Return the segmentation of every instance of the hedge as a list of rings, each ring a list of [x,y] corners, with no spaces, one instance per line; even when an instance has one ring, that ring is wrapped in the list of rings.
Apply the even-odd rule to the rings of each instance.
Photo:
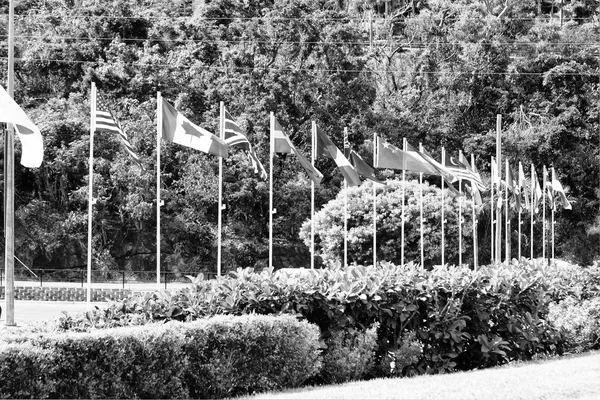
[[[249,269],[240,269],[215,281],[204,280],[200,277],[195,278],[191,287],[173,293],[161,292],[132,297],[80,316],[68,316],[61,319],[60,330],[86,330],[104,327],[172,320],[190,321],[207,316],[223,314],[296,314],[320,327],[323,337],[329,337],[337,331],[364,330],[377,323],[377,363],[389,363],[380,367],[378,371],[392,371],[391,364],[400,365],[407,359],[403,349],[410,349],[408,359],[414,359],[414,349],[421,350],[416,361],[403,367],[403,374],[442,372],[495,366],[514,360],[528,360],[539,354],[562,353],[566,338],[548,319],[549,303],[567,297],[574,290],[592,294],[597,288],[598,267],[586,271],[576,266],[549,266],[544,263],[522,261],[517,263],[486,266],[474,271],[466,267],[439,266],[430,271],[413,264],[399,266],[383,262],[375,266],[350,266],[346,268],[330,268],[291,274],[266,269],[259,273]],[[400,359],[389,358],[400,353]],[[412,338],[410,343],[404,343],[407,337]]]
[[[20,339],[0,341],[0,398],[219,398],[298,386],[320,371],[319,341],[319,329],[315,326],[290,316],[248,316],[220,316],[191,323],[170,322],[166,324],[150,324],[138,327],[98,330],[88,333],[71,332],[56,334],[36,334]]]

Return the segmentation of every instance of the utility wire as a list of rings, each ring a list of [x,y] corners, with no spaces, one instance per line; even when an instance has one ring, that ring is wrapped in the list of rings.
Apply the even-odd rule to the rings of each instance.
[[[192,63],[175,65],[167,63],[128,62],[124,62],[125,65],[144,67],[156,67],[177,69],[186,68],[196,68],[206,70],[240,71],[243,72],[266,71],[277,72],[300,72],[323,73],[373,73],[382,74],[399,71],[399,69],[390,68],[386,70],[376,69],[350,69],[302,68],[284,68],[262,67],[258,66],[250,67],[218,66],[191,64]],[[452,76],[456,75],[465,76],[540,76],[548,74],[550,71],[542,72],[487,72],[486,71],[453,71],[449,72],[437,71],[413,71],[408,73],[418,76],[427,75]],[[54,59],[30,58],[15,58],[15,61],[26,62],[32,61],[50,63],[81,64],[94,64],[98,65],[111,63],[103,60],[76,60]],[[556,75],[565,76],[597,76],[597,73],[592,71],[588,73],[570,72],[561,72]],[[0,57],[1,60],[7,61],[7,57]]]

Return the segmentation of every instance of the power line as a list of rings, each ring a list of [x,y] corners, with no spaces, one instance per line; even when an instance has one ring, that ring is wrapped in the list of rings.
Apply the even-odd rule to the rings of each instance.
[[[279,41],[275,39],[271,40],[252,40],[204,39],[134,38],[127,38],[116,35],[113,37],[91,37],[61,36],[21,35],[17,38],[34,39],[50,39],[49,44],[53,43],[56,40],[91,41],[102,40],[113,40],[117,39],[124,42],[160,42],[183,43],[211,43],[250,44],[297,44],[316,45],[320,44],[335,45],[360,45],[367,46],[372,43],[367,41]],[[417,48],[426,48],[430,46],[446,45],[451,46],[478,45],[503,46],[525,46],[529,47],[564,46],[574,46],[599,47],[599,42],[528,42],[524,41],[508,42],[487,41],[477,42],[402,42],[390,41],[385,39],[373,40],[374,45],[393,45],[394,47]],[[6,35],[0,35],[0,38],[6,38]],[[7,45],[4,43],[0,43],[0,45]]]
[[[365,21],[369,19],[364,16],[356,17],[349,16],[320,18],[315,16],[295,17],[290,17],[272,16],[268,15],[252,17],[235,16],[227,17],[211,17],[187,15],[183,16],[136,16],[114,15],[74,14],[66,15],[49,15],[54,18],[58,17],[71,19],[75,18],[114,19],[150,20],[165,19],[176,20],[193,18],[197,20],[216,21],[239,20],[268,20],[269,22],[273,20],[289,21],[300,20],[311,20],[327,22],[328,21]],[[559,17],[551,17],[548,13],[541,16],[528,17],[503,16],[501,20],[520,21],[539,21],[554,20],[558,21]],[[53,10],[32,8],[27,11],[37,11],[41,13],[37,14],[15,14],[15,19],[19,18],[23,19],[37,17],[48,17],[48,14],[42,14]],[[595,15],[590,17],[574,17],[564,18],[564,22],[575,21],[589,21],[593,22],[598,20]],[[382,16],[374,13],[375,20],[391,20],[396,16],[392,15]],[[479,17],[474,17],[470,20],[481,21],[483,15]],[[1,13],[0,16],[8,18],[8,14]],[[340,12],[337,10],[326,10],[332,12]],[[68,11],[65,9],[57,9],[60,11]],[[409,19],[412,17],[406,17],[402,19]],[[160,10],[155,11],[160,12]]]
[[[190,68],[192,67],[206,70],[243,71],[249,72],[258,71],[287,72],[337,73],[375,73],[384,74],[398,71],[395,69],[389,69],[385,70],[375,69],[352,69],[288,68],[258,67],[260,66],[249,67],[217,66],[190,64],[176,65],[164,63],[130,62],[122,64],[134,66],[182,68]],[[431,76],[435,75],[452,76],[456,75],[465,76],[541,76],[545,75],[550,71],[542,72],[492,72],[472,71],[456,72],[448,73],[440,71],[414,71],[414,75],[427,75]],[[106,61],[52,59],[32,58],[15,58],[15,61],[27,62],[32,61],[51,63],[80,64],[105,64]],[[557,75],[564,76],[597,76],[597,73],[562,72]],[[1,60],[7,61],[7,57],[0,57]]]

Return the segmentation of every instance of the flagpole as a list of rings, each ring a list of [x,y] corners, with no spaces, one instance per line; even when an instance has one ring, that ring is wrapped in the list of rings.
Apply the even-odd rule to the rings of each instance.
[[[376,267],[377,256],[376,251],[377,247],[377,217],[376,208],[377,204],[376,199],[376,187],[375,182],[372,182],[373,209],[373,267]],[[374,136],[373,157],[373,165],[378,168],[377,157],[377,135],[375,132]]]
[[[445,234],[444,230],[445,226],[444,201],[444,179],[442,175],[441,180],[441,266],[445,265]],[[446,164],[445,163],[445,151],[443,146],[442,149],[442,165]]]
[[[500,263],[501,253],[501,248],[502,226],[501,221],[502,221],[500,208],[496,207],[496,249],[495,253],[496,261]],[[499,180],[501,176],[501,169],[502,165],[501,160],[501,124],[502,118],[499,113],[497,116],[497,124],[496,129],[497,133],[496,142],[496,146],[497,174]]]
[[[421,263],[421,267],[424,268],[424,218],[423,195],[423,174],[421,171],[419,174],[420,200],[420,243]],[[421,153],[423,151],[423,147],[421,143],[419,143],[419,149]]]
[[[491,263],[493,264],[495,260],[495,238],[494,231],[495,233],[494,218],[495,207],[494,200],[495,175],[498,172],[494,170],[495,159],[492,155],[491,160],[491,174],[492,176],[490,184],[491,188],[490,205],[490,213],[491,229],[490,234],[491,242],[491,246],[490,250],[491,254]]]
[[[93,170],[94,160],[93,156],[94,144],[95,119],[96,97],[96,87],[94,82],[92,81],[90,99],[90,113],[91,117],[90,126],[90,134],[89,159],[88,164],[89,168],[88,177],[88,229],[87,252],[87,276],[86,299],[88,311],[91,307],[91,279],[92,257],[92,220],[94,199],[93,198]]]
[[[547,174],[546,167],[544,164],[543,169],[543,174],[542,178],[543,182],[542,199],[543,208],[542,227],[543,228],[542,237],[543,241],[542,246],[542,257],[545,262],[546,258],[546,223],[545,219],[546,213],[546,197],[545,199],[546,193],[546,176]]]
[[[347,183],[345,179],[344,179],[343,183],[344,183],[343,187],[344,195],[344,211],[343,215],[344,221],[344,267],[348,267],[348,259],[347,236]],[[344,137],[347,137],[347,128],[344,128]]]
[[[162,116],[162,97],[161,92],[157,92],[157,139],[156,162],[156,241],[156,280],[157,290],[160,290],[161,252],[161,214],[160,210],[161,206],[161,159],[160,161],[161,151],[162,125],[163,114]]]
[[[269,173],[270,177],[269,192],[269,268],[271,269],[273,266],[273,173],[274,151],[274,125],[275,117],[272,111],[270,114],[270,168]]]
[[[462,265],[462,198],[459,197],[458,200],[459,205],[458,210],[458,216],[459,222],[458,220],[459,252],[459,265]],[[462,179],[459,179],[459,192],[462,193]]]
[[[403,168],[402,173],[402,191],[401,214],[401,265],[405,264],[404,258],[405,254],[405,204],[406,190],[405,192],[406,183],[405,168]],[[406,138],[403,138],[403,151],[407,152],[407,142]]]
[[[553,193],[552,191],[553,195],[550,199],[551,203],[551,224],[552,228],[551,233],[551,261],[552,265],[554,264],[555,260],[555,211],[556,205],[554,199],[554,191]],[[554,167],[551,167],[551,182],[554,182],[555,178],[555,172]]]
[[[475,196],[472,196],[472,214],[473,236],[473,246],[474,266],[474,270],[478,270],[478,254],[477,231],[477,216],[476,211]],[[474,156],[475,155],[471,154],[471,164],[472,168],[475,168],[475,163]],[[474,187],[475,185],[473,182],[472,184]]]
[[[218,158],[219,163],[218,198],[218,214],[217,245],[217,266],[216,270],[217,274],[217,278],[221,276],[222,247],[222,215],[223,183],[223,157]],[[224,124],[224,103],[222,100],[220,103],[220,115],[219,122],[220,138],[224,140],[225,139]]]
[[[530,173],[531,177],[530,191],[531,195],[530,200],[531,198],[530,209],[530,257],[532,261],[534,258],[534,211],[535,207],[534,200],[534,166],[531,162],[531,169]]]
[[[505,178],[506,182],[505,189],[505,261],[507,264],[510,263],[510,246],[509,241],[510,231],[509,208],[508,198],[509,178],[509,166],[508,157],[505,160]]]
[[[521,230],[522,218],[521,220],[522,209],[521,205],[519,205],[518,216],[518,258],[519,262],[521,259],[521,238],[522,228]],[[522,164],[520,160],[519,163],[519,173],[518,171],[519,177],[518,179],[519,183],[519,196],[521,196],[521,190],[523,190],[520,186],[520,176],[521,178]],[[522,200],[524,199],[519,199]]]
[[[310,249],[311,257],[311,271],[315,266],[315,248],[314,231],[315,201],[315,183],[311,178],[311,251]],[[316,122],[312,120],[311,129],[311,162],[313,167],[315,166],[316,154]]]
[[[459,250],[459,265],[462,265],[462,200],[460,197],[458,200],[458,217],[459,215],[458,222],[458,230]],[[462,193],[462,178],[459,178],[459,192]],[[459,151],[459,160],[462,159],[462,151]]]
[[[14,317],[14,128],[12,124],[7,123],[5,132],[4,151],[4,194],[5,192],[4,205],[5,249],[4,260],[6,280],[5,289],[5,326],[15,326]],[[14,97],[14,1],[10,0],[9,5],[8,53],[7,91],[10,97]]]

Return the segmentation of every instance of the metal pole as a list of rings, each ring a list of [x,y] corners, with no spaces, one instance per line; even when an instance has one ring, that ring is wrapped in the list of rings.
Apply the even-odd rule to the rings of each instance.
[[[459,251],[459,256],[458,258],[459,262],[459,266],[462,265],[462,197],[459,197],[458,200],[458,229]],[[459,179],[459,192],[462,193],[462,179]]]
[[[401,217],[402,221],[401,222],[401,265],[404,265],[405,261],[404,259],[405,253],[405,205],[406,191],[406,187],[405,164],[402,170],[402,188]],[[407,141],[405,137],[403,140],[403,151],[407,152]]]
[[[315,226],[314,224],[315,210],[315,183],[311,178],[311,251],[310,249],[311,257],[311,270],[313,270],[315,266],[315,234],[314,230]],[[315,166],[316,154],[316,122],[312,120],[311,127],[311,163],[313,167]]]
[[[91,280],[92,258],[92,240],[93,232],[92,228],[93,220],[93,206],[94,202],[93,195],[93,187],[94,145],[95,118],[96,100],[96,86],[92,81],[90,99],[91,118],[90,127],[89,161],[88,184],[88,230],[87,253],[87,277],[86,300],[88,309],[91,309]]]
[[[162,125],[162,97],[160,92],[157,92],[157,139],[156,162],[156,221],[157,219],[156,226],[156,289],[160,291],[160,278],[161,262],[160,258],[161,254],[161,214],[160,209],[162,201],[161,200],[161,165],[160,161],[161,149]]]
[[[271,112],[270,117],[270,169],[269,173],[270,177],[269,190],[269,268],[273,268],[273,173],[274,151],[274,124],[275,118],[273,112]]]
[[[221,268],[222,246],[222,209],[223,187],[223,158],[219,156],[219,169],[218,192],[218,211],[217,248],[217,277],[221,276]],[[219,123],[220,135],[221,139],[225,140],[224,125],[224,104],[221,100],[220,105],[220,116]]]
[[[534,202],[534,195],[535,181],[534,183],[535,176],[534,172],[535,170],[532,162],[530,171],[531,179],[530,192],[531,196],[530,197],[531,201],[530,214],[530,257],[532,261],[534,258],[534,211],[535,207]]]
[[[494,219],[494,213],[495,209],[494,198],[494,190],[495,186],[494,179],[496,179],[496,175],[494,175],[498,172],[494,170],[495,160],[493,156],[491,158],[491,168],[492,180],[491,184],[490,207],[490,216],[491,226],[490,231],[491,245],[490,249],[491,257],[491,263],[494,263],[495,259],[495,237],[494,230],[495,232]]]
[[[478,252],[477,229],[477,217],[475,200],[475,196],[472,196],[472,214],[473,236],[473,246],[474,266],[474,270],[478,270]],[[471,165],[474,170],[475,168],[475,162],[473,153],[471,155]],[[476,184],[470,183],[474,186]]]
[[[424,217],[423,194],[423,174],[421,171],[419,174],[420,200],[420,243],[421,267],[424,268]],[[419,149],[422,153],[423,147],[421,143],[419,143]]]
[[[505,178],[506,182],[505,193],[505,261],[507,264],[510,263],[511,256],[510,251],[510,229],[509,208],[508,191],[509,179],[509,165],[508,158],[506,158],[505,163]]]
[[[4,201],[5,207],[5,257],[4,257],[6,281],[5,292],[5,322],[6,326],[15,326],[14,317],[14,128],[12,124],[7,124],[7,128],[5,132],[4,160],[4,189],[5,197]],[[10,0],[9,5],[8,57],[8,80],[7,89],[9,96],[14,97],[14,1]]]
[[[376,208],[377,204],[376,199],[376,187],[375,182],[371,182],[372,184],[373,209],[373,267],[376,267],[377,256],[376,252],[377,246],[377,217]],[[378,135],[374,134],[373,149],[373,165],[377,167],[378,166],[377,157],[377,136]]]
[[[444,179],[442,175],[441,180],[441,265],[445,265],[445,227],[444,199]],[[445,159],[445,151],[443,146],[442,148],[442,165],[444,165]]]
[[[546,176],[547,174],[546,167],[544,164],[543,168],[542,181],[543,179],[542,200],[543,209],[542,226],[542,243],[542,257],[545,262],[546,258],[546,223],[545,219],[546,215]]]
[[[496,129],[497,133],[496,140],[496,153],[497,175],[498,179],[502,176],[501,147],[501,127],[502,119],[501,115],[497,115],[497,124]],[[501,221],[502,221],[500,208],[496,207],[496,246],[495,257],[497,262],[500,262],[501,256],[501,248],[502,226]]]
[[[344,210],[343,214],[344,222],[344,267],[348,267],[348,257],[347,234],[347,222],[348,218],[347,213],[347,183],[345,179],[344,180],[343,190],[344,192]],[[344,128],[344,137],[347,137],[347,128]]]

